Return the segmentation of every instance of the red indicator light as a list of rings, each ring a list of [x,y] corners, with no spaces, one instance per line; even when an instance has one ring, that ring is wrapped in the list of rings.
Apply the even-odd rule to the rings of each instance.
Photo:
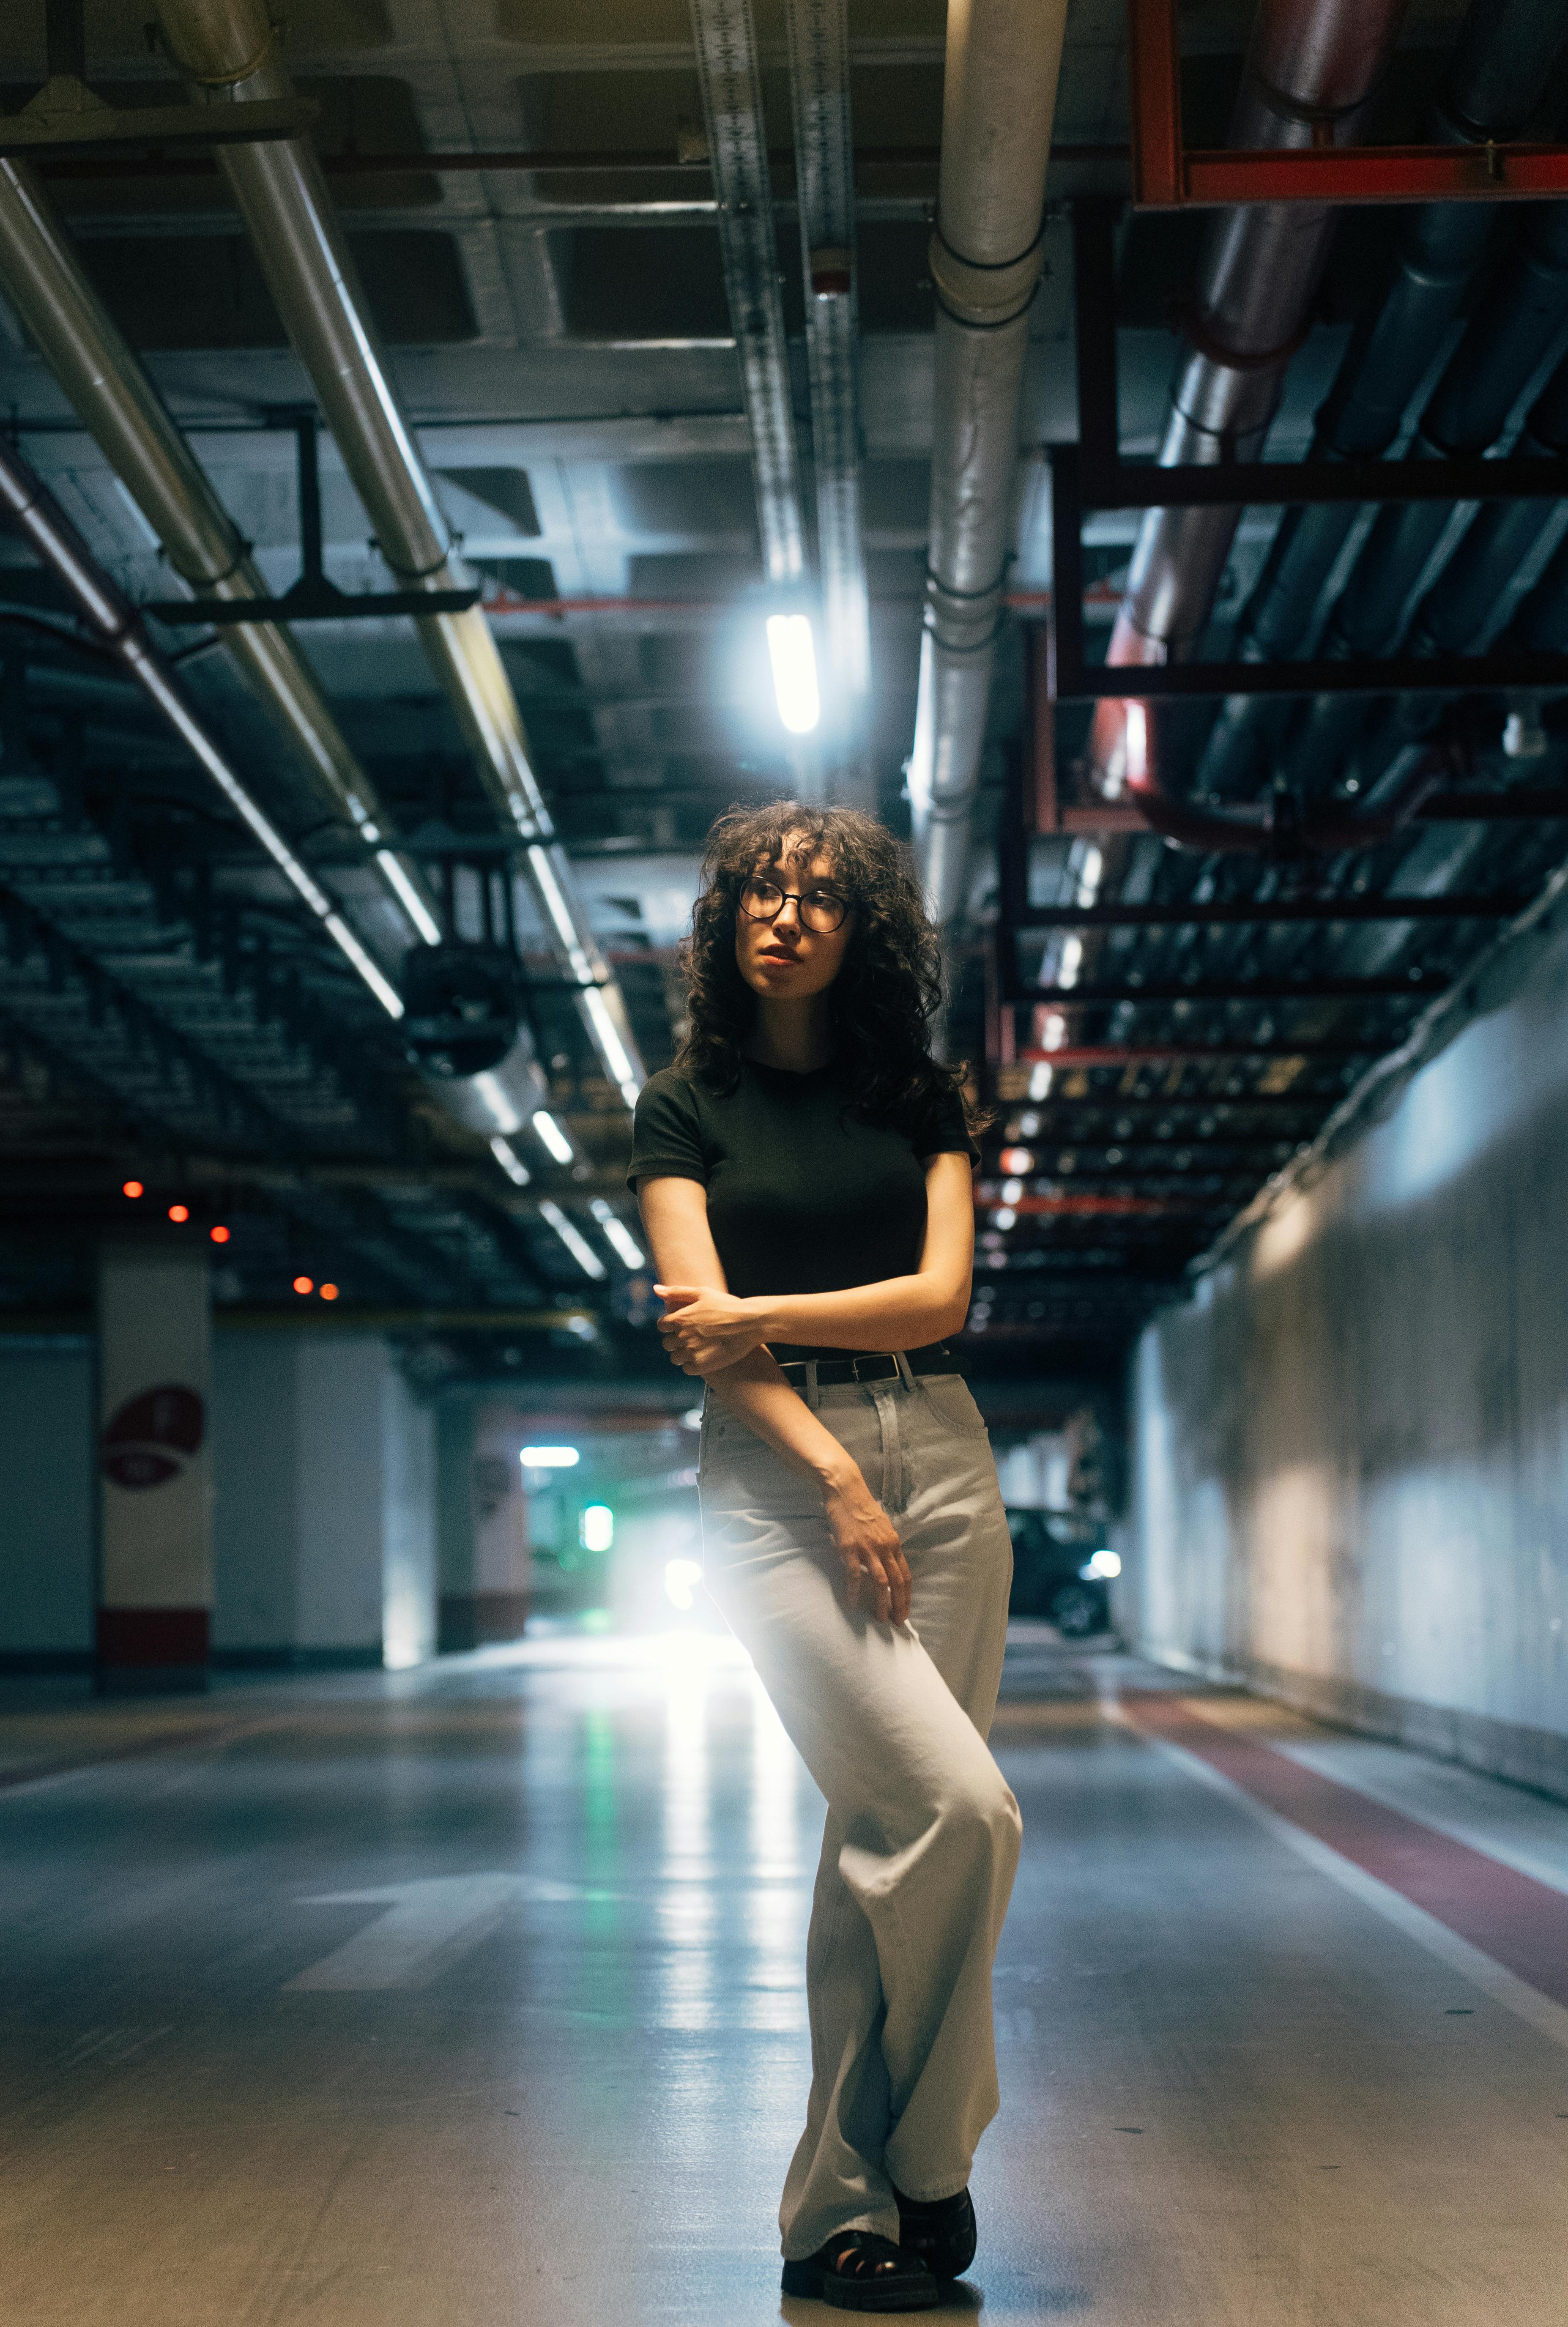
[[[307,1295],[314,1289],[313,1280],[308,1276],[301,1275],[295,1277],[293,1283],[293,1288],[297,1294]]]
[[[182,1204],[174,1204],[169,1208],[168,1218],[173,1222],[182,1224],[189,1220],[190,1215],[188,1208]]]
[[[128,1199],[139,1199],[145,1192],[143,1182],[134,1180],[129,1180],[123,1184],[122,1193]]]
[[[210,1239],[217,1244],[226,1244],[230,1238],[230,1232],[227,1226],[216,1225],[210,1231]]]
[[[322,1285],[320,1288],[320,1297],[326,1301],[335,1301],[339,1296],[339,1288],[333,1284],[328,1283]]]

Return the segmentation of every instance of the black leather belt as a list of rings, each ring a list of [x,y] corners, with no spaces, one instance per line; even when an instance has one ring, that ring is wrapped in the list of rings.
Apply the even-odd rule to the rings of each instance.
[[[897,1360],[890,1353],[845,1354],[843,1358],[817,1360],[817,1380],[819,1388],[854,1383],[860,1384],[900,1377]],[[958,1372],[958,1360],[947,1344],[936,1344],[905,1353],[907,1365],[914,1375]],[[807,1360],[782,1361],[780,1370],[794,1388],[802,1389],[807,1386]]]

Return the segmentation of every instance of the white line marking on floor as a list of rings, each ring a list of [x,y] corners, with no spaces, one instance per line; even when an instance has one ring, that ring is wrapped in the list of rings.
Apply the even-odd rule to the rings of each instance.
[[[1568,2050],[1568,2011],[1461,1938],[1435,1918],[1314,1836],[1277,1814],[1199,1756],[1132,1723],[1113,1701],[1102,1696],[1102,1711],[1106,1718],[1121,1721],[1147,1745],[1178,1763],[1189,1774],[1227,1796],[1296,1855],[1403,1930],[1411,1939],[1500,2005],[1557,2043]]]

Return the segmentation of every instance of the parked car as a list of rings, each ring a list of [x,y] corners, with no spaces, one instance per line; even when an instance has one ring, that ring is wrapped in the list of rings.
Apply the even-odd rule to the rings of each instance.
[[[1014,1574],[1010,1603],[1011,1614],[1046,1619],[1069,1638],[1086,1638],[1110,1629],[1109,1581],[1121,1571],[1119,1556],[1082,1530],[1082,1522],[1072,1516],[1011,1507],[1006,1514],[1014,1549]]]

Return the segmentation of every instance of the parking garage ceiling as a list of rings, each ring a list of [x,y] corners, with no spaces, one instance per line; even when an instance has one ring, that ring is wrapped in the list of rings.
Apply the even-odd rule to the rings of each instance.
[[[705,831],[722,808],[808,786],[865,803],[906,834],[931,493],[933,297],[928,257],[942,129],[942,0],[850,0],[860,552],[869,610],[870,696],[854,755],[806,758],[779,722],[762,636],[778,541],[737,337],[735,255],[720,232],[723,174],[687,0],[318,0],[285,12],[285,68],[451,558],[439,575],[408,551],[302,356],[221,150],[186,135],[128,136],[120,115],[192,101],[145,1],[104,0],[80,15],[81,78],[117,117],[114,136],[44,138],[5,165],[175,427],[233,554],[179,549],[29,315],[16,242],[0,248],[0,404],[10,453],[124,603],[285,594],[306,570],[350,597],[438,586],[479,596],[466,646],[430,654],[407,612],[281,610],[295,724],[257,696],[256,663],[274,629],[146,616],[140,630],[182,705],[279,845],[271,848],[18,521],[0,539],[0,1313],[13,1327],[87,1313],[96,1239],[131,1218],[212,1238],[220,1313],[285,1317],[334,1286],[333,1321],[397,1330],[425,1379],[550,1366],[660,1366],[624,1174],[628,1085],[672,1056],[680,1009],[676,958]],[[1405,510],[1344,503],[1321,566],[1280,611],[1300,514],[1257,500],[1234,524],[1199,630],[1171,656],[1227,672],[1311,658],[1368,669],[1367,690],[1157,699],[1161,802],[1098,766],[1094,689],[1148,504],[1108,471],[1159,456],[1173,365],[1193,322],[1209,212],[1133,210],[1125,0],[1079,0],[1069,11],[1020,411],[1012,544],[964,894],[951,923],[949,1043],[999,1111],[979,1179],[975,1359],[1052,1370],[1112,1367],[1137,1326],[1386,1062],[1432,1028],[1564,859],[1561,726],[1545,662],[1568,643],[1557,503],[1427,494]],[[1472,248],[1371,458],[1558,458],[1568,287],[1550,203],[1497,202]],[[1377,387],[1377,336],[1417,212],[1387,204],[1344,210],[1282,366],[1278,408],[1254,458],[1307,464],[1354,364]],[[799,214],[816,198],[797,142],[785,0],[752,0],[807,583],[824,552],[816,482],[828,462]],[[390,1011],[422,943],[432,933],[516,972],[522,1033],[484,1116],[485,1067],[442,1079],[452,1002]],[[1464,11],[1421,4],[1405,10],[1368,133],[1387,145],[1430,140]],[[1223,145],[1254,11],[1218,1],[1180,10],[1187,143]],[[0,112],[14,122],[70,60],[71,10],[17,0],[0,22]],[[1413,692],[1389,659],[1504,652],[1461,689]],[[474,691],[489,639],[521,742],[476,741]],[[1553,139],[1567,90],[1553,65],[1511,136]],[[1490,416],[1459,444],[1432,439],[1442,397]],[[1067,580],[1078,616],[1045,642],[1053,586]],[[1395,796],[1396,813],[1348,834],[1331,820]],[[1214,820],[1182,834],[1161,800]]]

